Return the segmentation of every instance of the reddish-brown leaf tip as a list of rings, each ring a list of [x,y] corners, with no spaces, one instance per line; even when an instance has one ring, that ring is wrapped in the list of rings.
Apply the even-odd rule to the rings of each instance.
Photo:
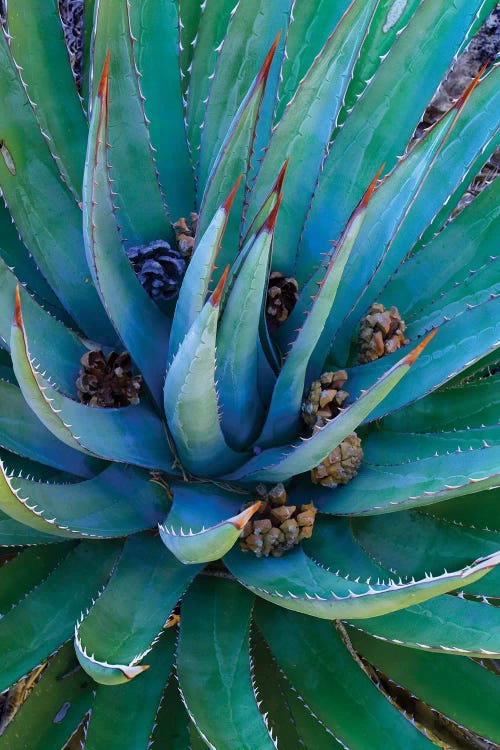
[[[280,193],[277,198],[276,203],[272,209],[269,215],[263,225],[262,231],[273,232],[275,227],[276,221],[282,198]]]
[[[223,202],[221,207],[228,213],[229,213],[235,197],[243,175],[240,174],[230,192]]]
[[[230,267],[228,263],[215,289],[210,298],[210,301],[213,307],[215,307],[219,305],[222,295],[223,290],[229,271]]]
[[[257,511],[261,507],[261,503],[262,502],[258,501],[244,511],[237,520],[234,520],[233,523],[234,527],[239,530],[242,530],[246,524],[250,519]]]
[[[101,100],[107,100],[108,90],[109,68],[110,52],[109,48],[107,51],[105,60],[99,84],[97,94]]]
[[[286,172],[290,161],[290,157],[287,157],[281,168],[277,178],[274,184],[272,192],[281,193],[283,185]]]
[[[15,296],[14,324],[20,328],[22,328],[23,322],[21,309],[20,294],[19,285],[16,285]]]
[[[365,208],[368,204],[372,195],[377,187],[377,183],[385,167],[385,163],[380,167],[375,176],[366,190],[359,204],[358,208]]]
[[[438,331],[438,327],[428,334],[422,342],[413,349],[403,360],[405,364],[413,365],[413,364],[436,334]]]
[[[257,79],[257,83],[266,82],[268,77],[268,76],[279,41],[281,34],[281,30],[279,30],[259,72]]]

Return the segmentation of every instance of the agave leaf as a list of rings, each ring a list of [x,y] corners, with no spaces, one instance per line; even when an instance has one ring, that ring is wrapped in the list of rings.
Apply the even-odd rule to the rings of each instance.
[[[72,644],[66,643],[58,652],[43,671],[43,680],[37,682],[27,700],[20,707],[13,722],[9,723],[5,729],[1,741],[3,750],[14,750],[28,747],[33,750],[43,750],[49,747],[63,747],[77,729],[92,704],[92,684],[90,679],[86,677],[78,667]]]
[[[0,97],[3,103],[0,116],[3,150],[0,159],[0,184],[4,198],[19,232],[45,278],[74,319],[89,337],[112,342],[115,336],[92,284],[85,258],[81,229],[81,213],[72,196],[63,183],[41,133],[24,89],[2,29],[0,33]],[[9,155],[8,164],[5,160],[5,153]]]
[[[202,0],[196,0],[192,3],[191,0],[178,0],[179,32],[178,53],[181,85],[184,102],[184,109],[187,106],[186,95],[190,85],[193,57],[197,45],[201,19],[205,11]]]
[[[104,685],[97,686],[85,740],[86,750],[99,750],[104,744],[108,750],[121,750],[126,747],[147,747],[153,729],[163,690],[172,667],[175,649],[175,635],[167,631],[161,635],[149,657],[150,667],[139,680],[132,680],[129,684],[112,686]]]
[[[71,69],[68,63],[68,56],[58,11],[57,4],[43,0],[17,0],[7,8],[7,20],[9,32],[9,40],[13,58],[22,71],[22,78],[37,121],[62,178],[73,194],[76,200],[80,200],[87,135],[87,127],[83,110],[77,92]]]
[[[48,431],[26,403],[19,388],[15,385],[4,381],[0,381],[0,400],[2,404],[2,418],[0,422],[0,445],[20,455],[70,473],[83,478],[91,478],[102,466],[99,460],[73,449],[63,444]]]
[[[206,179],[206,184],[201,205],[198,227],[198,232],[204,232],[217,208],[221,203],[240,174],[246,174],[249,166],[255,132],[270,69],[278,42],[277,37],[265,59],[263,64],[240,105],[233,119],[224,132],[225,136],[218,152],[213,151],[209,153],[218,153]],[[219,260],[222,267],[228,262],[233,262],[239,242],[240,219],[232,221],[226,236],[225,246],[221,249]],[[234,217],[241,217],[243,205],[243,194],[235,204]],[[227,97],[227,88],[223,96]],[[205,183],[202,177],[201,184]]]
[[[343,746],[384,750],[430,749],[434,744],[417,730],[383,695],[364,673],[359,664],[348,651],[331,623],[323,622],[273,608],[260,603],[256,608],[256,619],[259,627],[294,689],[311,711],[339,740]]]
[[[11,336],[11,354],[15,373],[25,399],[43,424],[60,440],[68,446],[87,454],[93,454],[105,459],[132,463],[149,468],[169,469],[173,462],[162,422],[152,411],[142,405],[113,409],[98,409],[78,403],[63,395],[36,369],[30,354],[28,341],[23,322],[19,297],[17,296]],[[124,435],[128,436],[127,442],[122,439]]]
[[[188,149],[181,88],[182,81],[179,66],[179,54],[193,49],[188,34],[195,34],[196,15],[200,12],[200,1],[185,3],[180,9],[178,0],[170,0],[159,5],[155,0],[133,0],[129,3],[130,25],[133,41],[133,51],[137,66],[140,92],[145,97],[144,112],[154,154],[154,162],[161,188],[165,196],[170,214],[173,220],[194,206],[194,176]],[[190,14],[186,13],[186,5],[190,6]],[[179,12],[183,12],[183,19],[179,19]],[[175,160],[171,157],[175,147]],[[181,41],[179,37],[179,25],[181,29]],[[184,46],[181,53],[180,42]],[[189,27],[184,24],[190,20]],[[191,13],[195,18],[189,19]]]
[[[459,596],[444,595],[401,611],[388,614],[382,618],[365,619],[356,621],[355,627],[381,640],[389,641],[407,647],[446,654],[459,655],[481,658],[500,658],[500,627],[497,608],[490,605],[486,602],[469,601]]]
[[[492,447],[481,446],[481,448],[444,454],[388,466],[363,466],[358,475],[354,484],[347,485],[338,493],[332,493],[331,498],[326,492],[319,492],[321,511],[338,515],[356,515],[361,514],[374,515],[429,505],[455,497],[471,494],[499,485],[500,446]]]
[[[385,541],[382,550],[379,543],[381,526],[380,518],[355,519],[351,521],[352,534],[355,540],[367,554],[374,558],[387,569],[407,578],[423,576],[427,570],[453,569],[462,565],[464,561],[495,553],[500,547],[500,534],[495,532],[457,526],[425,514],[413,512],[398,513],[392,521],[394,525],[394,535]],[[467,594],[489,597],[500,597],[500,572],[496,568],[488,576],[467,588]],[[411,540],[419,539],[419,545],[411,544]]]
[[[370,199],[373,194],[381,169],[367,188],[362,199],[350,218],[339,242],[328,264],[312,304],[286,358],[275,385],[265,424],[258,442],[262,447],[293,439],[297,433],[300,423],[300,406],[303,396],[306,373],[312,354],[321,335],[335,299],[346,264],[364,220]]]
[[[160,539],[143,533],[130,537],[125,543],[116,568],[105,590],[75,628],[75,646],[78,658],[82,666],[96,682],[106,685],[116,685],[130,680],[148,668],[149,664],[140,664],[143,658],[148,654],[174,606],[200,568],[196,566],[183,566],[166,550]],[[132,599],[134,606],[129,606]]]
[[[123,465],[112,465],[92,479],[74,484],[52,484],[15,476],[9,473],[4,463],[0,459],[0,507],[2,511],[21,523],[36,530],[62,537],[94,537],[105,538],[126,536],[155,526],[163,516],[165,511],[164,494],[158,485],[150,481],[149,475],[143,470]]]
[[[61,543],[61,537],[36,531],[19,523],[3,513],[0,513],[0,544],[4,547],[16,547],[26,545],[35,545]]]
[[[185,564],[204,563],[219,559],[234,545],[246,523],[259,508],[260,502],[238,513],[241,503],[230,493],[213,486],[179,483],[170,483],[170,488],[173,493],[173,503],[166,520],[159,525],[160,535],[164,543],[180,562]]]
[[[268,186],[279,167],[288,155],[293,155],[288,170],[283,202],[276,226],[276,248],[273,260],[275,268],[282,270],[286,267],[287,259],[294,256],[289,250],[298,246],[300,234],[316,183],[318,171],[327,151],[331,132],[334,126],[361,45],[378,0],[356,0],[331,35],[298,87],[296,93],[273,131],[254,186],[248,216],[250,220],[264,199]]]
[[[3,655],[0,686],[2,691],[46,658],[65,641],[71,637],[75,622],[81,612],[81,608],[91,604],[91,600],[106,582],[115,562],[119,548],[118,542],[82,542],[35,588],[0,620],[0,643]],[[81,575],[83,569],[86,575]]]
[[[263,717],[260,713],[252,682],[248,652],[250,621],[253,598],[233,582],[215,578],[207,578],[202,584],[196,581],[183,600],[177,664],[181,692],[195,725],[207,744],[220,750],[239,748],[243,750],[271,750],[275,746],[266,728]],[[200,685],[210,686],[210,690],[200,691]]]
[[[172,747],[172,750],[196,750],[196,745],[190,741],[189,732],[190,719],[180,696],[176,674],[171,674],[169,681],[164,690],[162,697],[161,704],[156,716],[152,737],[153,747],[155,743],[160,747],[168,748]]]
[[[359,631],[349,629],[349,636],[355,649],[380,670],[421,700],[452,719],[459,724],[498,744],[500,740],[500,731],[495,716],[499,698],[499,688],[498,677],[479,664],[469,659],[461,657],[450,658],[443,654],[432,654],[383,642],[370,637]]]
[[[86,248],[89,265],[96,286],[114,324],[131,355],[140,367],[155,398],[160,399],[162,383],[161,369],[167,355],[169,322],[142,287],[126,255],[118,234],[115,220],[107,162],[108,106],[108,61],[107,57],[92,114],[83,193]],[[144,334],[144,330],[148,330],[148,338]]]
[[[395,387],[427,345],[434,334],[430,334],[424,341],[389,370],[373,385],[361,395],[359,399],[345,409],[335,420],[331,420],[312,437],[295,446],[288,447],[270,448],[261,452],[226,478],[232,479],[273,482],[285,481],[291,476],[302,473],[316,466],[339,444],[351,433],[386,395]]]
[[[17,554],[13,559],[3,563],[0,569],[0,612],[3,616],[32,590],[43,581],[64,558],[73,547],[71,543],[39,545],[33,547],[28,547]]]
[[[257,435],[262,424],[264,414],[258,393],[259,351],[259,336],[260,316],[255,313],[265,302],[266,286],[276,218],[279,206],[279,200],[248,250],[241,268],[233,281],[217,336],[217,378],[220,391],[224,396],[222,407],[222,428],[229,443],[237,449],[244,449]]]
[[[296,548],[284,557],[259,559],[254,556],[235,549],[225,556],[224,561],[232,573],[243,585],[263,599],[284,608],[317,618],[330,619],[346,618],[351,619],[378,617],[435,597],[478,580],[496,566],[500,561],[500,552],[480,558],[452,572],[445,572],[440,575],[428,575],[417,581],[399,582],[392,580],[371,582],[369,578],[364,582],[349,579],[325,569],[308,557],[302,548]]]
[[[110,99],[108,133],[108,139],[111,149],[111,163],[115,194],[114,201],[119,213],[122,237],[130,245],[146,244],[154,240],[167,238],[170,228],[158,180],[158,176],[141,88],[139,71],[137,66],[135,44],[130,25],[131,3],[121,0],[113,3],[99,2],[96,7],[93,44],[92,79],[95,86],[105,63],[107,52],[111,50],[109,69],[109,95]],[[165,4],[166,14],[175,3],[171,1]],[[151,3],[142,4],[146,9]],[[91,98],[95,101],[95,90]]]
[[[93,33],[94,13],[97,0],[84,0],[83,4],[84,16],[82,63],[82,70],[81,93],[83,105],[87,114],[89,114],[91,109],[91,103],[90,99],[92,86],[91,75],[92,77],[92,53]]]
[[[175,356],[185,336],[201,311],[206,300],[208,289],[216,258],[227,224],[229,213],[240,182],[240,176],[226,198],[216,212],[205,232],[197,242],[194,254],[187,268],[179,294],[171,329],[169,348],[169,361]]]
[[[225,273],[218,286],[194,322],[179,349],[167,373],[164,389],[164,402],[168,425],[183,465],[194,474],[209,476],[220,473],[221,469],[230,470],[240,463],[242,458],[226,444],[219,421],[217,394],[214,380],[215,374],[215,351],[216,331],[220,298],[226,275]]]
[[[444,502],[422,509],[422,512],[435,518],[443,520],[456,525],[486,531],[500,532],[500,524],[497,513],[500,495],[500,487],[492,490],[487,490],[474,495],[455,499],[450,502]]]
[[[484,4],[479,0],[459,0],[457,5],[450,6],[446,0],[438,0],[433,3],[421,3],[408,26],[393,45],[388,55],[336,137],[323,167],[301,240],[296,275],[299,281],[307,279],[315,262],[318,247],[325,247],[329,240],[338,236],[346,215],[349,215],[363,192],[365,174],[373,174],[384,160],[390,170],[403,152],[424,109],[442,78],[457,48],[466,36],[478,9]],[[332,205],[331,195],[337,196]],[[413,106],[407,106],[410,97]]]

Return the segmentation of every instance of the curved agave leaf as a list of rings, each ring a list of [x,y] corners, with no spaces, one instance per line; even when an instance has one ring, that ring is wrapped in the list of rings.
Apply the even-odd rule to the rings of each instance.
[[[160,536],[168,549],[184,564],[204,563],[219,559],[235,544],[244,526],[260,506],[260,502],[255,503],[245,510],[238,512],[240,504],[232,494],[213,486],[179,483],[172,482],[169,486],[173,496],[173,503],[166,520],[159,525]]]
[[[125,542],[122,553],[108,585],[89,611],[75,627],[75,645],[77,656],[82,666],[95,681],[105,685],[115,685],[129,681],[148,668],[149,665],[139,664],[151,649],[170,613],[192,579],[200,569],[196,566],[183,566],[166,550],[159,538],[144,534],[140,534],[130,538]],[[131,608],[130,600],[135,604]]]
[[[195,582],[183,600],[177,662],[180,687],[185,702],[196,727],[208,746],[220,750],[230,750],[237,747],[243,750],[270,750],[276,747],[266,728],[263,717],[258,710],[258,699],[253,686],[248,650],[249,634],[253,597],[232,582],[215,578],[209,578],[202,583]],[[200,692],[200,683],[211,688]],[[204,617],[198,616],[201,608]]]
[[[249,481],[270,481],[279,482],[287,479],[291,476],[305,472],[316,466],[343,440],[352,432],[385,396],[396,386],[428,344],[435,332],[433,332],[425,339],[409,354],[404,357],[382,376],[378,381],[362,394],[356,402],[345,408],[337,418],[330,421],[309,439],[303,439],[299,445],[290,447],[270,448],[259,453],[239,469],[230,474],[225,478]]]
[[[65,543],[30,546],[19,552],[14,558],[3,563],[0,569],[0,612],[2,616],[9,612],[13,607],[48,576],[67,555],[74,546],[71,542]]]
[[[141,285],[126,255],[118,234],[114,212],[107,160],[108,117],[109,113],[108,96],[109,55],[106,60],[92,114],[83,190],[84,221],[87,257],[95,284],[115,326],[131,355],[141,369],[155,399],[159,401],[162,387],[162,367],[167,357],[169,322]],[[144,334],[144,330],[148,330],[148,338]]]
[[[196,475],[214,476],[224,470],[230,470],[240,463],[244,458],[227,446],[220,424],[215,380],[215,351],[216,331],[220,300],[227,273],[227,268],[216,289],[195,320],[179,349],[166,375],[164,390],[164,403],[168,424],[183,465]]]
[[[163,490],[149,480],[148,473],[133,467],[121,465],[112,465],[93,479],[75,484],[56,484],[27,479],[11,474],[0,459],[0,509],[14,519],[25,525],[38,531],[66,538],[85,537],[109,538],[126,536],[156,525],[164,514]]]

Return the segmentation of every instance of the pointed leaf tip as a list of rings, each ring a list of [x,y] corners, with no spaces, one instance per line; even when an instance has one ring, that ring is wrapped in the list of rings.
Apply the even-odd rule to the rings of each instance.
[[[290,161],[290,157],[288,156],[282,166],[279,173],[275,183],[273,187],[273,191],[271,192],[281,193],[282,191],[285,175]]]
[[[363,196],[359,204],[359,208],[365,208],[368,204],[373,194],[377,187],[377,183],[385,167],[385,163],[383,163],[368,187]]]
[[[210,301],[213,307],[216,307],[220,302],[222,295],[223,290],[229,271],[230,266],[228,264],[225,269],[225,270],[220,279],[215,289],[210,298]]]
[[[279,41],[281,34],[281,30],[279,30],[271,47],[265,59],[261,69],[258,75],[258,82],[266,82],[268,77],[269,73],[273,60]]]
[[[411,352],[404,358],[403,363],[413,365],[416,360],[420,355],[423,351],[427,345],[436,334],[438,331],[438,327],[428,334],[422,342]]]
[[[233,524],[237,530],[242,530],[246,524],[250,519],[257,511],[260,507],[261,503],[258,501],[248,508],[242,513],[239,515],[238,520],[234,520]]]
[[[100,99],[107,99],[108,91],[109,67],[110,53],[110,49],[108,48],[99,84],[97,93]]]
[[[277,216],[281,202],[282,198],[281,192],[278,196],[276,203],[272,209],[262,228],[262,231],[273,232],[277,220]]]
[[[19,285],[16,285],[15,296],[14,324],[20,328],[22,328],[23,324],[22,314],[21,309],[20,294]]]
[[[122,672],[129,681],[139,674],[145,671],[150,668],[150,665],[139,665],[135,666],[123,666],[120,668]]]
[[[228,213],[229,213],[235,197],[243,175],[240,174],[230,192],[223,202],[221,207]]]

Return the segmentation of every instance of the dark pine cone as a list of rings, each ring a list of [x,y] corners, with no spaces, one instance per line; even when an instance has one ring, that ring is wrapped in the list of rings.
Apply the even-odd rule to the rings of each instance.
[[[298,285],[296,280],[290,277],[286,277],[280,272],[275,271],[270,274],[266,302],[266,318],[268,327],[270,331],[274,331],[282,323],[286,320],[296,304],[298,297]]]
[[[129,259],[140,282],[151,298],[158,301],[172,299],[177,296],[186,269],[187,261],[179,250],[171,247],[166,241],[156,240],[144,246],[134,246],[126,250]]]
[[[92,407],[109,408],[116,408],[138,403],[139,399],[138,395],[142,379],[141,375],[133,375],[131,371],[131,356],[126,352],[119,354],[112,352],[107,356],[100,350],[94,350],[84,354],[80,360],[82,367],[76,383],[79,401]]]

